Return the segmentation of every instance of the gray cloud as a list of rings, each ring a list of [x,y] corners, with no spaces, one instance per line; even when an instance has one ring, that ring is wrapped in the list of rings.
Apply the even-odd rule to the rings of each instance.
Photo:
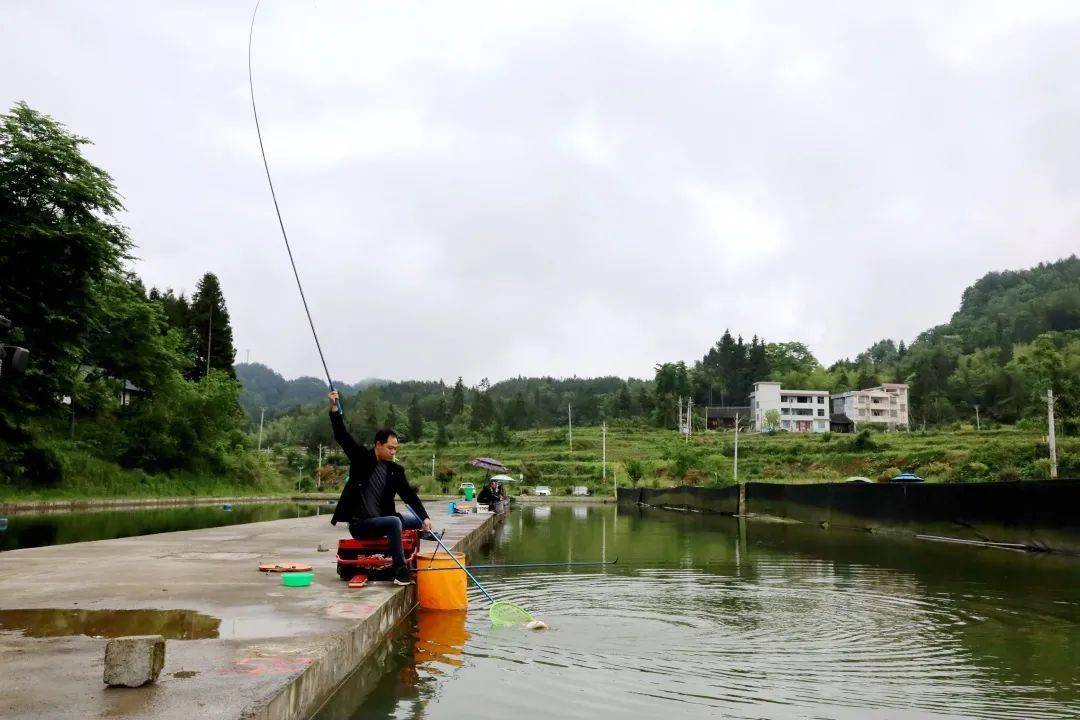
[[[859,3],[834,5],[829,12],[801,3],[296,3],[266,0],[256,29],[256,91],[279,198],[331,368],[337,377],[503,377],[516,374],[649,375],[654,361],[698,357],[725,329],[807,342],[823,362],[856,353],[880,337],[907,338],[949,317],[966,285],[989,270],[1026,266],[1076,251],[1080,219],[1076,73],[1080,10],[1073,3],[984,3],[875,8]],[[319,371],[266,189],[247,98],[246,37],[250,5],[10,3],[0,35],[0,101],[26,100],[96,141],[89,155],[113,173],[128,205],[125,219],[139,245],[136,269],[150,284],[188,289],[205,269],[222,276],[239,349],[291,376]]]

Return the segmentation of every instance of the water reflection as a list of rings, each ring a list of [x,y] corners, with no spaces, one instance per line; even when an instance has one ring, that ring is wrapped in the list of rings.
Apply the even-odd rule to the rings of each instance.
[[[8,516],[8,527],[0,536],[0,551],[115,538],[308,516],[325,513],[328,509],[312,504],[276,503],[242,504],[234,503],[228,511],[222,505],[116,509],[110,510],[18,513]]]
[[[419,621],[409,642],[396,648],[389,680],[371,682],[369,691],[334,704],[343,717],[591,717],[652,718],[664,712],[690,717],[829,718],[897,717],[1059,718],[1080,716],[1080,561],[966,548],[799,525],[778,525],[696,514],[589,507],[585,522],[573,507],[561,506],[539,513],[527,507],[514,513],[494,542],[470,559],[476,563],[535,562],[621,558],[616,566],[489,572],[486,585],[498,596],[518,601],[553,626],[547,633],[494,631],[487,622],[483,598],[473,592],[470,616],[448,636],[447,651],[428,652],[441,644],[422,640]],[[481,700],[497,689],[497,703]]]
[[[194,611],[184,610],[82,610],[60,609],[16,609],[12,610],[0,610],[0,631],[13,631],[34,638],[81,635],[104,638],[110,638],[134,635],[161,635],[167,639],[188,640],[218,637],[220,620]]]
[[[466,629],[467,612],[463,611],[441,611],[419,609],[416,614],[416,634],[414,660],[415,665],[427,664],[432,672],[440,672],[439,666],[460,667],[463,663],[463,649],[470,635]]]

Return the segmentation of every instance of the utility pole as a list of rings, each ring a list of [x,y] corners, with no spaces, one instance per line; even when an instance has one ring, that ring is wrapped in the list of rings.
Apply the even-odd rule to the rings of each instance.
[[[979,405],[975,403],[974,407],[976,415],[977,427],[977,431],[981,431],[981,425],[979,413]]]
[[[607,432],[606,419],[602,425],[602,482],[606,484],[606,436]]]
[[[211,302],[208,324],[208,339],[207,350],[206,373],[208,375],[210,371],[210,359],[212,343],[212,323],[214,304]]]
[[[686,421],[686,442],[689,442],[690,436],[692,433],[692,398],[687,398]]]
[[[317,491],[321,489],[321,469],[323,465],[322,456],[323,458],[323,445],[320,443],[318,447],[318,463],[316,473]]]
[[[569,441],[569,447],[571,453],[573,451],[572,432],[572,405],[568,403],[568,419]]]
[[[734,451],[734,456],[733,477],[736,484],[738,481],[738,448],[739,426],[739,414],[736,412],[735,419],[735,428]]]
[[[434,452],[432,455],[432,480],[434,484],[436,476],[436,456]]]
[[[258,439],[258,451],[261,452],[261,448],[263,432],[263,428],[265,413],[265,407],[261,409],[259,430]]]
[[[1053,393],[1052,389],[1048,389],[1047,394],[1048,416],[1048,434],[1047,438],[1050,456],[1050,479],[1056,479],[1058,470],[1057,465],[1055,428],[1054,407]]]
[[[245,350],[245,364],[250,364],[250,348]]]
[[[683,431],[683,426],[684,422],[683,417],[683,400],[681,396],[678,396],[678,417],[677,426],[680,433]]]
[[[70,432],[70,436],[73,440],[75,432],[75,416],[74,393],[74,387],[72,390],[72,395],[63,397],[61,402],[70,406],[71,412]]]

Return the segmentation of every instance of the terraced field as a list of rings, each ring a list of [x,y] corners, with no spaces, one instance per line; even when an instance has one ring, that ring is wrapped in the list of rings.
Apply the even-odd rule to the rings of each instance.
[[[600,428],[574,428],[572,451],[565,430],[539,430],[510,433],[510,442],[500,445],[478,441],[455,442],[437,452],[431,442],[406,443],[399,459],[405,463],[411,479],[430,492],[456,488],[459,481],[483,482],[487,474],[467,464],[476,456],[493,456],[511,468],[513,476],[522,476],[521,486],[550,485],[556,493],[568,493],[571,486],[586,485],[595,493],[611,493],[614,479],[621,485],[726,484],[734,482],[734,437],[732,432],[707,432],[694,435],[688,443],[674,431],[625,425],[609,427],[607,435],[607,473],[604,482]],[[988,481],[1049,477],[1048,449],[1041,432],[1001,429],[979,432],[974,431],[803,435],[790,433],[767,435],[740,434],[738,479],[811,482],[861,476],[873,479],[911,470],[934,482]],[[1059,476],[1080,476],[1080,438],[1058,437]],[[436,454],[436,473],[443,481],[432,480],[432,453]]]

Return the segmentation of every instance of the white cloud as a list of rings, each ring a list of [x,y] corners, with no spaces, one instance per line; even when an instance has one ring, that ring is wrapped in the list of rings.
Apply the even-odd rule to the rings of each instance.
[[[989,270],[1026,266],[1074,252],[1080,223],[1079,88],[1074,82],[1080,10],[1076,3],[922,3],[894,6],[732,2],[374,3],[322,0],[312,3],[263,2],[255,34],[255,83],[276,189],[332,371],[339,377],[503,377],[520,373],[649,375],[656,361],[699,357],[727,327],[747,335],[804,340],[824,362],[856,353],[883,336],[908,338],[951,315],[965,286]],[[149,284],[189,289],[204,271],[220,273],[240,347],[290,376],[319,371],[265,184],[247,94],[246,41],[251,8],[219,3],[173,4],[57,2],[12,4],[0,38],[0,102],[27,101],[96,141],[87,154],[117,178],[140,259],[135,267]]]

